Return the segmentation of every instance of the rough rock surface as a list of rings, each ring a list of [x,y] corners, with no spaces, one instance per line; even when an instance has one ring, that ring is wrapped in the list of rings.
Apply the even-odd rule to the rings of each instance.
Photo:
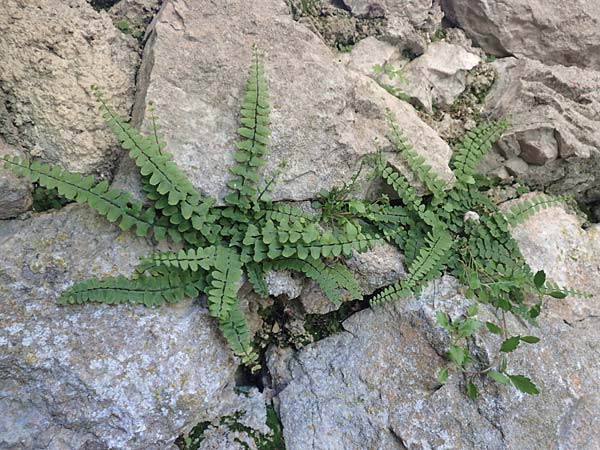
[[[107,15],[98,13],[84,0],[67,0],[58,2],[51,0],[39,0],[29,1],[7,0],[2,3],[0,18],[0,53],[2,57],[0,68],[0,133],[8,142],[34,157],[60,165],[71,170],[107,174],[114,161],[115,140],[98,113],[89,87],[95,84],[102,88],[109,97],[114,97],[117,106],[129,108],[132,101],[136,68],[140,58],[128,45],[128,37],[115,28]]]
[[[342,0],[342,2],[350,11],[353,15],[361,17],[385,17],[389,20],[406,20],[412,25],[420,29],[434,28],[441,23],[442,14],[436,1],[432,0],[411,0],[400,2],[393,0]]]
[[[418,105],[423,107],[427,112],[432,113],[434,104],[443,108],[448,108],[465,89],[468,71],[472,69],[481,62],[479,56],[466,50],[461,46],[439,41],[431,44],[423,55],[417,58],[404,67],[403,71],[407,76],[397,87],[414,100]]]
[[[523,56],[539,60],[549,64],[572,65],[600,70],[600,11],[594,1],[584,0],[572,0],[568,2],[561,0],[442,0],[442,5],[447,17],[470,35],[486,52],[498,56]]]
[[[136,117],[141,117],[146,102],[153,102],[161,118],[169,150],[195,185],[207,194],[222,199],[226,192],[238,124],[239,104],[250,60],[251,46],[254,42],[265,54],[266,74],[270,87],[272,143],[264,173],[268,174],[285,160],[287,164],[272,195],[274,199],[302,200],[314,197],[319,191],[343,183],[357,169],[362,156],[375,150],[374,137],[384,137],[387,131],[384,116],[386,107],[393,111],[418,152],[423,154],[444,178],[452,177],[447,165],[451,151],[435,132],[421,121],[412,107],[390,95],[372,80],[348,70],[336,61],[332,51],[314,34],[291,18],[284,0],[261,0],[250,3],[240,0],[201,4],[174,0],[166,3],[159,15],[151,38],[145,49],[145,58],[139,79],[141,97],[136,102]],[[132,176],[124,169],[125,178]]]
[[[427,448],[464,449],[510,449],[535,450],[542,448],[595,449],[600,426],[600,353],[597,343],[600,338],[600,281],[597,276],[600,266],[600,226],[583,231],[577,219],[556,207],[525,223],[515,234],[533,268],[545,267],[547,273],[557,281],[594,292],[594,299],[551,300],[540,318],[541,329],[529,330],[515,320],[509,319],[509,327],[514,334],[534,334],[542,338],[539,344],[519,348],[511,358],[512,373],[526,373],[536,380],[543,392],[538,396],[526,396],[514,390],[478,378],[476,382],[481,395],[475,403],[464,394],[464,379],[453,375],[445,386],[435,390],[435,375],[444,362],[441,356],[448,349],[448,336],[435,324],[435,310],[443,307],[454,317],[464,313],[469,303],[461,294],[461,289],[452,278],[446,277],[432,283],[419,298],[362,311],[343,322],[346,331],[310,345],[295,353],[270,352],[268,361],[273,377],[288,450],[325,449],[407,449]],[[489,358],[501,343],[487,332],[476,339],[478,350]],[[493,315],[493,311],[483,310],[483,314]]]
[[[5,219],[14,217],[30,208],[33,202],[32,195],[32,184],[28,181],[15,175],[11,171],[3,169],[3,163],[1,158],[7,155],[23,158],[23,154],[15,149],[8,147],[0,135],[0,219]]]
[[[358,282],[365,296],[372,294],[378,289],[393,283],[404,277],[406,273],[403,254],[394,246],[386,242],[381,242],[372,249],[363,253],[357,253],[345,262],[348,268]],[[337,309],[336,305],[331,302],[315,282],[309,281],[300,294],[300,300],[306,314],[325,314]],[[351,300],[349,295],[341,300]]]
[[[206,310],[191,300],[159,309],[147,309],[143,307],[97,305],[58,307],[55,303],[58,293],[75,281],[105,274],[129,273],[137,262],[137,257],[152,249],[145,241],[120,232],[85,207],[69,206],[59,211],[33,216],[27,220],[6,221],[0,224],[0,408],[0,448],[15,450],[38,449],[165,449],[184,430],[202,420],[211,420],[210,410],[220,406],[223,392],[233,381],[236,365]]]
[[[501,140],[497,150],[509,172],[513,170],[519,179],[541,189],[556,193],[572,193],[585,202],[600,200],[600,72],[570,67],[544,65],[536,61],[525,59],[506,58],[497,61],[493,64],[499,73],[499,77],[486,99],[485,112],[495,117],[510,117],[511,127]],[[496,169],[493,159],[488,159],[487,166]],[[524,166],[523,161],[528,163],[529,167]]]

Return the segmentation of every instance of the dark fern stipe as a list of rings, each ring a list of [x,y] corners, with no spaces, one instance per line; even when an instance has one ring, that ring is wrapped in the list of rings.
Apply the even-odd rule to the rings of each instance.
[[[255,49],[242,101],[240,136],[234,156],[235,164],[231,169],[232,177],[228,183],[230,192],[225,198],[226,207],[216,207],[214,199],[205,197],[198,192],[166,151],[157,118],[151,109],[149,133],[143,134],[119,115],[98,89],[94,88],[104,118],[139,169],[150,206],[134,200],[130,194],[110,187],[106,181],[97,182],[93,177],[69,172],[58,167],[6,157],[4,166],[48,189],[57,189],[61,197],[88,205],[125,231],[134,230],[139,237],[151,237],[157,241],[167,239],[183,248],[176,251],[151,254],[144,258],[131,278],[121,276],[87,280],[76,284],[62,293],[59,304],[78,304],[89,302],[159,306],[203,294],[207,297],[210,314],[216,318],[220,329],[235,354],[254,370],[259,369],[258,356],[253,349],[246,319],[239,305],[237,293],[245,275],[261,298],[269,295],[263,274],[270,269],[286,269],[300,272],[316,281],[333,303],[340,304],[343,291],[347,291],[346,297],[361,298],[362,294],[350,272],[335,260],[370,248],[378,237],[364,232],[358,220],[345,227],[330,230],[320,224],[320,215],[308,213],[289,205],[272,203],[267,197],[276,175],[265,182],[260,175],[269,147],[269,104],[268,89],[259,52]]]

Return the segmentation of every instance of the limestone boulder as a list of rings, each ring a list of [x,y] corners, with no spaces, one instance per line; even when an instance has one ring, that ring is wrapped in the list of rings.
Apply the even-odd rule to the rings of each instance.
[[[474,402],[466,396],[463,376],[452,375],[443,387],[436,386],[436,373],[445,363],[442,356],[448,349],[449,337],[435,322],[436,311],[443,308],[453,318],[463,315],[470,303],[462,294],[462,288],[449,276],[433,282],[416,298],[361,311],[344,322],[345,331],[305,347],[299,352],[270,351],[268,357],[288,449],[405,449],[409,448],[494,449],[516,448],[520,449],[559,448],[596,449],[600,426],[600,351],[597,344],[600,338],[600,284],[597,276],[600,268],[600,226],[583,230],[578,219],[561,208],[554,208],[528,220],[514,232],[525,256],[534,269],[543,268],[554,281],[592,292],[593,297],[550,300],[539,319],[540,329],[532,329],[513,319],[507,319],[511,334],[533,334],[542,338],[539,344],[520,347],[510,355],[511,372],[527,374],[541,387],[541,395],[530,396],[481,378],[474,379],[481,396]],[[498,350],[501,339],[482,331],[472,342],[479,355],[488,360]],[[480,307],[480,318],[485,321],[494,317],[494,311]]]
[[[375,151],[374,138],[379,137],[385,149],[390,147],[385,138],[388,129],[384,119],[386,107],[391,109],[415,147],[444,178],[451,179],[451,173],[446,165],[452,152],[435,132],[421,121],[411,106],[391,96],[374,81],[350,70],[338,62],[334,53],[315,34],[292,18],[284,0],[261,0],[249,3],[241,0],[229,0],[217,3],[197,3],[169,0],[159,14],[145,50],[139,81],[135,112],[135,120],[141,123],[146,103],[153,102],[160,117],[168,149],[196,187],[221,201],[227,191],[226,184],[233,161],[241,97],[251,59],[251,47],[255,42],[263,53],[267,80],[270,88],[272,143],[264,172],[267,176],[285,162],[285,167],[272,194],[274,200],[302,200],[314,198],[319,191],[341,184],[357,169],[363,156]],[[117,178],[117,183],[128,184],[133,177],[125,166]]]
[[[17,147],[32,157],[60,165],[71,170],[109,175],[116,158],[116,140],[104,125],[90,90],[91,85],[98,85],[121,108],[128,111],[132,103],[136,68],[140,60],[128,37],[115,28],[107,14],[98,12],[84,0],[67,0],[58,2],[50,0],[35,0],[24,2],[17,0],[5,0],[2,5],[0,20],[0,52],[3,56],[0,68],[0,133],[9,144]]]
[[[23,154],[14,148],[8,146],[0,136],[0,219],[5,219],[14,217],[27,210],[31,207],[33,202],[32,195],[33,188],[30,182],[22,178],[17,176],[10,171],[3,169],[3,165],[2,158],[7,155],[23,158]]]
[[[561,0],[501,0],[497,1],[479,0],[441,0],[442,7],[448,19],[468,33],[486,52],[500,57],[513,56],[525,57],[542,61],[547,64],[559,64],[569,66],[577,66],[596,70],[600,69],[600,12],[596,3],[585,0],[572,0],[567,3]]]
[[[190,300],[158,309],[129,306],[92,305],[59,307],[55,303],[60,292],[75,282],[95,276],[129,274],[140,256],[152,251],[152,247],[143,240],[121,232],[86,208],[72,205],[55,212],[35,215],[28,219],[5,221],[0,224],[0,386],[0,448],[14,450],[47,449],[117,449],[161,450],[169,447],[180,434],[199,422],[213,419],[226,396],[231,394],[237,365],[205,308],[196,301]]]
[[[518,179],[538,188],[553,193],[568,193],[587,203],[600,200],[600,91],[600,72],[572,67],[550,66],[528,59],[504,58],[493,63],[499,76],[486,99],[484,112],[493,117],[510,117],[511,126],[500,141],[494,153],[487,161],[487,168],[497,169],[503,165]]]
[[[479,56],[466,50],[462,46],[440,41],[431,44],[423,55],[413,60],[403,68],[406,78],[396,83],[398,88],[410,97],[418,105],[425,109],[428,113],[433,113],[433,106],[444,108],[450,107],[461,93],[465,90],[468,72],[479,64],[481,60]]]

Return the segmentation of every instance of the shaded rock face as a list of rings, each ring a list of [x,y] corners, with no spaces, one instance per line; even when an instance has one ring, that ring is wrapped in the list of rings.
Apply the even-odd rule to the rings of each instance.
[[[233,381],[236,365],[206,310],[191,300],[159,309],[125,306],[94,305],[59,307],[55,303],[59,293],[73,282],[96,276],[130,273],[139,256],[153,250],[145,241],[120,232],[84,207],[70,206],[56,212],[34,215],[30,219],[7,221],[0,224],[0,389],[0,448],[14,450],[37,449],[165,449],[183,431],[200,421],[213,419],[210,410],[216,410]]]
[[[152,36],[145,49],[145,57],[140,76],[140,95],[136,103],[136,119],[140,122],[146,102],[153,102],[161,119],[169,151],[195,185],[206,194],[222,199],[227,192],[226,183],[233,160],[241,96],[253,42],[265,53],[266,76],[270,87],[272,143],[264,172],[268,177],[283,161],[287,163],[272,195],[274,200],[302,200],[312,198],[322,189],[328,189],[349,179],[364,155],[375,151],[374,138],[386,135],[385,108],[391,109],[415,147],[444,178],[452,177],[447,165],[451,151],[435,132],[421,121],[412,107],[391,96],[370,79],[350,71],[336,61],[333,53],[316,35],[292,19],[284,0],[262,0],[250,3],[238,0],[215,3],[168,2],[159,15]],[[118,178],[118,183],[127,182],[131,174],[125,167]]]
[[[32,205],[33,201],[32,196],[33,185],[28,181],[15,175],[10,171],[4,170],[2,161],[0,161],[0,219],[5,219],[15,217],[21,213],[28,210]],[[23,158],[23,154],[15,149],[8,146],[0,136],[0,159],[7,155]]]
[[[577,198],[586,202],[598,201],[600,195],[600,72],[571,67],[547,66],[534,60],[507,58],[496,61],[493,65],[498,71],[498,79],[486,99],[485,111],[496,117],[511,117],[511,127],[501,140],[494,154],[501,156],[500,160],[493,161],[494,155],[488,158],[487,165],[496,169],[500,163],[505,165],[509,172],[521,180],[550,192],[574,194]]]
[[[442,7],[448,19],[466,31],[486,52],[498,56],[522,56],[542,61],[548,64],[571,65],[600,70],[600,11],[596,3],[586,0],[574,0],[567,2],[560,0],[442,0]]]
[[[557,207],[528,220],[514,234],[533,269],[543,267],[552,279],[595,293],[592,299],[550,300],[540,319],[540,329],[531,330],[509,317],[508,326],[512,334],[534,334],[542,339],[539,344],[521,347],[511,355],[510,368],[512,372],[529,374],[543,390],[539,396],[528,396],[483,379],[474,379],[481,396],[475,403],[464,394],[464,379],[453,374],[445,386],[435,390],[435,375],[445,362],[441,356],[448,350],[449,336],[436,325],[435,312],[443,308],[454,318],[464,313],[471,302],[462,296],[460,287],[451,277],[444,277],[432,283],[418,298],[362,311],[343,322],[346,331],[308,346],[296,353],[270,352],[268,362],[273,377],[288,449],[399,449],[436,448],[459,449],[514,449],[535,450],[542,448],[596,449],[600,424],[600,352],[597,343],[600,338],[600,281],[597,276],[600,269],[600,226],[582,230],[578,219]],[[501,339],[482,331],[473,343],[484,359],[490,359],[499,347]],[[482,321],[493,319],[494,311],[480,308]]]
[[[107,175],[114,161],[116,141],[103,125],[90,90],[91,85],[96,84],[114,99],[117,106],[129,108],[132,101],[135,78],[135,68],[139,62],[139,57],[129,46],[127,37],[115,28],[107,15],[98,13],[84,0],[67,0],[63,1],[41,0],[28,1],[6,0],[2,5],[0,20],[0,52],[3,62],[0,66],[0,132],[10,144],[20,148],[33,157],[57,164],[74,171],[93,172]]]

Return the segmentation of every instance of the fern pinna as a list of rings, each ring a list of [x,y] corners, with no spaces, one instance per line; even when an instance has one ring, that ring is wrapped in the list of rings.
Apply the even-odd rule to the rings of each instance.
[[[524,392],[535,394],[539,390],[528,377],[507,373],[507,355],[521,343],[534,343],[539,340],[533,336],[509,336],[503,318],[506,313],[511,313],[535,325],[545,295],[562,298],[569,294],[587,295],[576,290],[560,287],[545,278],[544,272],[533,273],[510,234],[510,228],[542,209],[554,205],[562,199],[541,194],[519,203],[505,214],[485,195],[484,186],[476,180],[475,167],[507,127],[507,121],[489,122],[469,131],[458,144],[450,165],[456,178],[452,187],[440,179],[422,157],[416,153],[403,135],[393,117],[387,115],[390,126],[390,139],[409,167],[429,194],[421,198],[405,176],[388,164],[381,150],[374,157],[376,172],[396,193],[399,200],[394,205],[384,197],[373,203],[356,206],[356,200],[339,204],[337,213],[353,215],[352,211],[360,210],[362,218],[369,221],[378,234],[399,247],[405,255],[408,272],[406,277],[395,284],[382,289],[371,298],[372,305],[408,297],[417,293],[428,283],[444,273],[451,274],[467,287],[467,296],[482,303],[492,305],[500,312],[500,324],[478,321],[476,303],[472,306],[463,318],[452,321],[447,313],[439,311],[438,322],[450,333],[451,343],[448,358],[458,370],[468,376],[467,391],[473,398],[478,394],[472,378],[484,374],[498,382],[512,385]],[[477,361],[464,341],[478,329],[485,326],[492,333],[502,334],[503,341],[498,358],[486,365]],[[449,375],[447,367],[439,373],[438,382],[444,383]],[[531,297],[539,299],[532,303]]]
[[[111,188],[106,181],[96,182],[92,176],[84,176],[45,164],[6,157],[4,166],[48,189],[56,188],[64,198],[89,205],[123,230],[135,229],[137,236],[152,237],[157,241],[168,239],[179,246],[179,250],[152,254],[142,259],[133,278],[119,277],[92,279],[76,284],[62,293],[59,302],[64,305],[88,302],[141,304],[156,306],[205,293],[210,312],[218,321],[219,327],[235,354],[242,358],[243,363],[255,369],[259,367],[244,314],[240,308],[237,295],[245,271],[248,279],[261,297],[269,296],[263,273],[271,269],[295,270],[315,280],[333,302],[339,303],[344,289],[355,299],[363,295],[346,267],[332,260],[368,249],[374,242],[374,237],[362,231],[360,223],[355,221],[342,228],[328,230],[319,223],[319,215],[308,213],[289,205],[269,202],[267,193],[275,177],[263,184],[259,174],[269,147],[269,100],[263,65],[258,51],[253,49],[253,60],[242,100],[240,136],[234,156],[235,162],[224,207],[216,207],[214,199],[205,197],[193,186],[166,151],[157,119],[151,109],[149,132],[144,134],[129,124],[95,88],[96,94],[104,117],[139,169],[150,206],[134,200],[130,194]]]

